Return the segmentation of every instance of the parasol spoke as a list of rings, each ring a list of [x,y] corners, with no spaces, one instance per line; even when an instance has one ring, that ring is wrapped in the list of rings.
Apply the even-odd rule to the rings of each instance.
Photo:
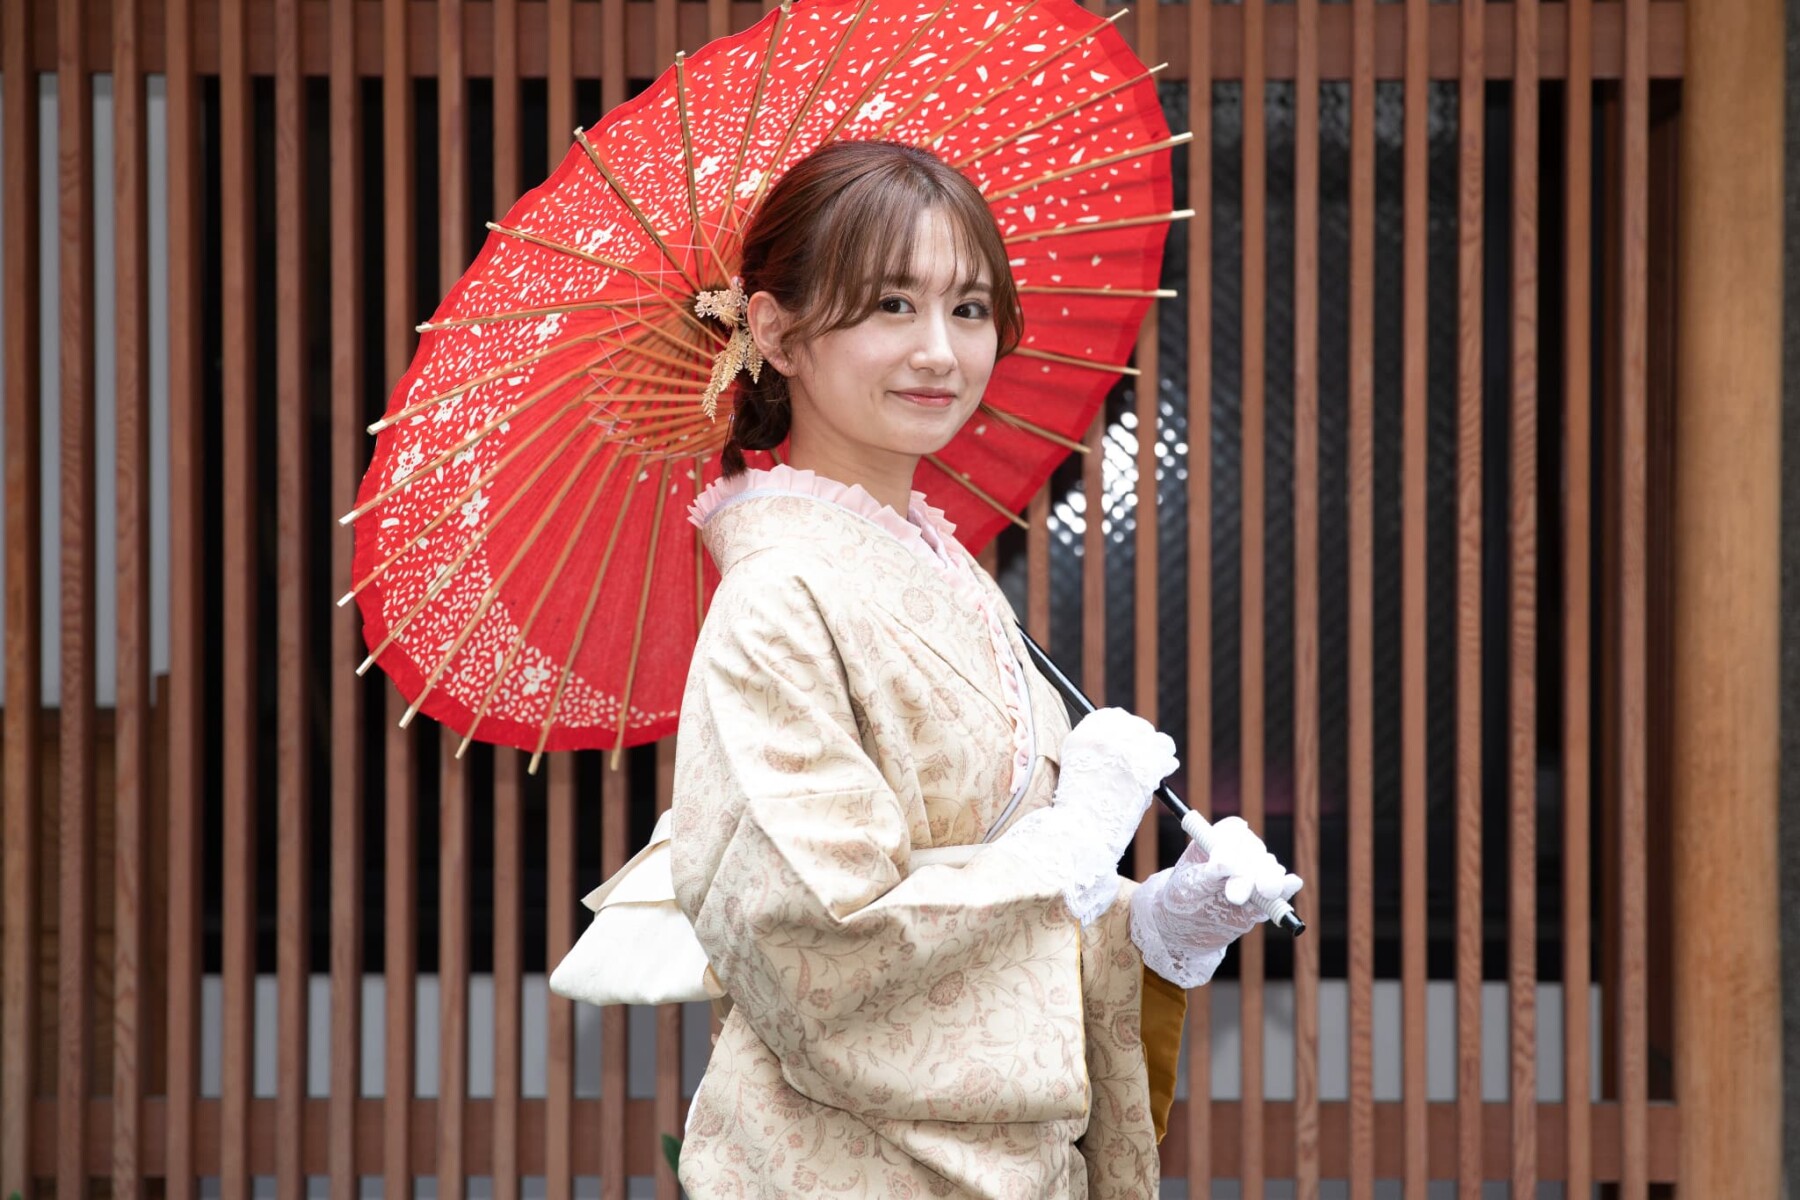
[[[579,515],[573,524],[554,565],[547,574],[527,615],[514,637],[498,670],[488,685],[471,723],[456,752],[458,759],[463,756],[488,712],[502,682],[509,677],[519,654],[523,652],[536,621],[572,556],[575,546],[582,541],[580,534],[584,531],[617,466],[623,459],[622,455],[613,458],[607,465]]]
[[[927,454],[926,458],[930,463],[1019,528],[1029,530],[1029,523],[1007,508],[987,492],[972,481],[966,473],[953,469],[936,454]]]
[[[944,138],[964,121],[982,112],[991,101],[1010,92],[1022,81],[1047,69],[1063,57],[1086,43],[1127,15],[1130,9],[1123,8],[1079,34],[1028,67],[1021,70],[990,90],[987,94],[964,109],[937,131],[925,137],[924,143],[934,149]]]
[[[1166,62],[1146,69],[1143,74],[1124,77],[1107,88],[1086,95],[1049,114],[1021,127],[1008,130],[1006,134],[987,146],[975,150],[952,164],[961,170],[993,152],[1059,122],[1083,109],[1093,106],[1117,93],[1151,80],[1168,66]]]
[[[675,87],[684,158],[684,179],[694,232],[711,254],[721,281],[729,280],[733,273],[726,265],[710,232],[702,223],[699,206],[693,139],[688,109],[688,91],[686,77],[686,54],[678,51],[675,57]],[[727,205],[731,200],[727,194]]]
[[[414,697],[399,722],[400,727],[408,728],[446,670],[478,627],[506,584],[550,521],[556,516],[560,507],[577,481],[606,446],[604,441],[596,441],[586,452],[576,467],[565,476],[552,500],[545,507],[526,536],[515,549],[511,558],[498,576],[491,581],[472,614],[428,676],[418,695]],[[603,469],[601,487],[619,462],[616,455]]]
[[[871,72],[869,81],[847,106],[821,139],[821,144],[832,141],[846,124],[858,114],[876,88],[888,80],[896,65],[909,54],[918,41],[952,6],[948,3],[936,5],[925,20],[918,22],[913,32],[879,71]]]
[[[724,194],[724,202],[727,213],[734,207],[736,193],[741,181],[746,155],[759,113],[761,102],[792,8],[791,0],[783,0],[779,8],[768,47],[764,54],[756,85],[751,98],[729,185]],[[734,223],[734,236],[741,235],[742,222],[738,221]]]
[[[430,473],[477,444],[501,426],[513,420],[562,387],[574,382],[586,368],[579,368],[553,381],[509,410],[496,416],[485,425],[467,434],[461,441],[447,447],[430,460],[395,480],[371,499],[339,518],[339,525],[349,525],[367,513],[381,506],[421,476]]]
[[[1094,360],[1042,350],[1032,347],[1021,346],[1012,351],[1014,355],[1104,372],[1136,377],[1140,373],[1137,368],[1127,365],[1108,364]]]
[[[818,72],[795,114],[790,120],[776,151],[767,161],[770,169],[761,173],[757,188],[736,227],[741,232],[757,208],[766,192],[775,169],[780,166],[816,100],[847,46],[872,5],[874,0],[863,0],[842,34],[834,39],[832,50],[823,68]]]
[[[578,128],[574,135],[594,167],[669,263],[681,276],[692,291],[700,291],[698,282],[693,278],[684,262],[670,249],[659,231],[650,221],[629,192],[600,155],[584,130]]]
[[[878,138],[886,138],[897,125],[909,117],[931,96],[967,64],[987,51],[989,47],[1036,7],[1038,0],[1027,0],[1010,17],[993,28],[964,56],[941,73],[931,86],[920,89],[913,99],[886,121],[876,133]]]
[[[1104,287],[1087,287],[1067,285],[1017,285],[1016,290],[1021,294],[1036,294],[1131,299],[1165,299],[1178,297],[1179,293],[1174,289],[1159,288],[1155,289],[1128,289]]]
[[[1184,132],[1159,141],[1145,144],[1088,161],[1072,164],[994,193],[988,197],[990,203],[1015,196],[1023,192],[1079,174],[1170,149],[1191,141],[1193,136],[1192,132]]]
[[[622,499],[606,546],[585,600],[583,609],[570,644],[570,650],[563,664],[545,717],[540,730],[539,740],[528,765],[528,774],[536,774],[569,678],[572,673],[575,655],[583,643],[588,625],[594,612],[600,592],[636,489],[628,484],[623,490]]]
[[[1189,219],[1195,215],[1194,209],[1182,209],[1166,213],[1091,222],[1072,222],[1038,230],[1031,230],[1007,235],[1005,241],[1010,246],[1018,242],[1033,241],[1051,237],[1112,230]]]
[[[337,602],[338,608],[346,605],[371,583],[382,577],[393,564],[413,549],[446,520],[456,513],[483,487],[495,478],[542,436],[550,431],[564,417],[576,412],[585,402],[578,397],[569,401],[558,414],[529,432],[506,451],[497,462],[447,503],[443,510],[431,518],[402,545],[354,585]],[[584,418],[578,420],[568,433],[571,440],[586,422]]]
[[[424,323],[415,327],[419,333],[434,332],[579,312],[595,311],[633,312],[642,307],[638,302],[600,301],[587,301],[566,304],[518,309]],[[670,343],[703,358],[709,357],[718,347],[709,348],[682,339],[674,333],[639,316],[635,323],[648,330],[653,330]],[[718,338],[719,345],[724,339]]]
[[[690,309],[690,303],[682,297],[665,289],[659,280],[630,265],[592,253],[545,236],[489,222],[486,226],[495,233],[577,258],[590,264],[622,272],[629,275],[645,287],[650,296],[658,299],[695,329],[710,337],[718,339],[718,332],[694,316]]]
[[[357,668],[358,676],[365,674],[387,648],[402,635],[416,617],[447,585],[464,564],[536,485],[554,461],[572,445],[582,426],[577,425],[553,453],[536,465],[523,483],[489,520],[462,546],[453,560],[444,566],[426,589],[425,593],[396,624],[391,627],[381,642]]]
[[[1005,423],[1044,439],[1067,450],[1085,454],[1089,452],[1089,447],[1084,443],[1046,429],[1015,414],[1005,411],[985,401],[979,406],[981,411],[998,419]]]
[[[669,489],[669,475],[671,464],[665,460],[658,485],[655,512],[650,526],[651,534],[649,539],[624,688],[621,699],[617,738],[610,760],[611,768],[617,770],[622,750],[626,727],[629,721],[630,703],[641,646],[658,548],[663,514]]]

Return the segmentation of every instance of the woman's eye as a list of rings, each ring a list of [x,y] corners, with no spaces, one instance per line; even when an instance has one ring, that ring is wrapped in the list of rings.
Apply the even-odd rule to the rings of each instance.
[[[990,318],[991,311],[988,305],[979,301],[969,301],[959,306],[956,311],[957,315],[967,318],[983,320]]]
[[[883,312],[899,314],[911,311],[910,303],[904,298],[897,296],[886,296],[880,300],[878,306]]]

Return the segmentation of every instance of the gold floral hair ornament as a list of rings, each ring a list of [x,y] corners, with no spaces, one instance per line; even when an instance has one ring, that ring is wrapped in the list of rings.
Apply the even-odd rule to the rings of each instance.
[[[711,379],[702,396],[702,409],[709,420],[715,419],[718,398],[741,370],[748,370],[753,381],[759,381],[764,359],[748,331],[746,322],[747,300],[740,277],[733,276],[727,289],[699,291],[695,298],[694,309],[697,316],[717,319],[733,331],[728,342],[714,357]]]

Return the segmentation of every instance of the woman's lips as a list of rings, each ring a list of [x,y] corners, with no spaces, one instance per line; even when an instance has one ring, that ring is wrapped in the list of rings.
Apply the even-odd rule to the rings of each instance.
[[[937,408],[947,408],[953,404],[955,398],[954,393],[896,391],[895,394],[900,396],[904,399],[924,407]]]

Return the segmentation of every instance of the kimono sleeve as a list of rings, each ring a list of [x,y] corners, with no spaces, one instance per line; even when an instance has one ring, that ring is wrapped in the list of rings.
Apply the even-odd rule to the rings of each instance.
[[[676,893],[714,970],[748,1023],[780,1061],[785,1082],[809,1099],[868,1118],[978,1122],[1034,1122],[1083,1116],[1089,1102],[1083,1043],[1079,932],[1056,886],[998,842],[961,867],[930,865],[908,874],[909,825],[903,806],[861,740],[843,661],[858,648],[840,643],[813,589],[802,579],[753,573],[739,565],[718,589],[690,669],[678,740],[672,844]]]

